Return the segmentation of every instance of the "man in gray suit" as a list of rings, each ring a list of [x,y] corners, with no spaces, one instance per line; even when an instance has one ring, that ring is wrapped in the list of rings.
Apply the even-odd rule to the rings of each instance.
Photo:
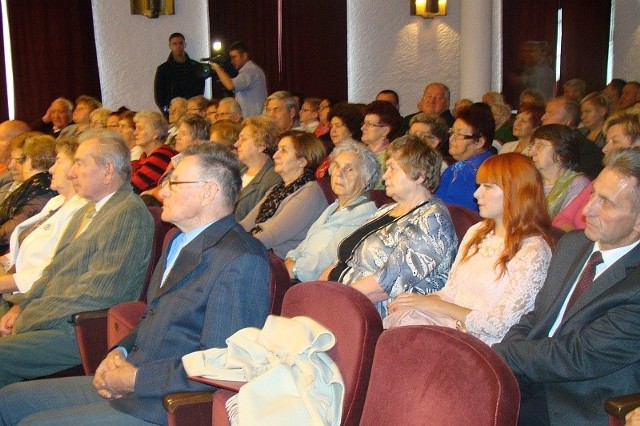
[[[163,395],[173,392],[212,389],[208,386],[188,381],[180,358],[187,353],[212,347],[226,347],[226,338],[243,327],[261,327],[267,315],[269,302],[267,253],[263,245],[243,230],[234,219],[233,206],[241,185],[239,163],[228,149],[218,144],[191,145],[183,152],[184,156],[159,194],[164,198],[162,218],[176,225],[180,231],[173,235],[158,264],[149,288],[147,309],[137,329],[108,354],[96,371],[96,376],[19,383],[0,389],[0,424],[15,424],[25,417],[34,424],[131,425],[155,423],[164,424],[167,420],[162,404]]]
[[[600,425],[608,423],[603,407],[604,400],[615,395],[640,392],[640,360],[640,199],[640,149],[634,148],[610,153],[605,162],[605,167],[594,182],[592,196],[583,211],[586,217],[586,230],[570,232],[560,240],[550,266],[545,284],[537,297],[534,310],[522,318],[494,348],[506,361],[519,379],[522,396],[520,424],[543,425]]]
[[[131,171],[128,149],[119,134],[105,130],[94,130],[83,135],[68,176],[77,194],[89,200],[88,204],[72,217],[50,264],[28,292],[5,297],[13,305],[0,320],[0,387],[22,380],[51,374],[81,363],[74,327],[69,323],[71,315],[77,312],[107,308],[122,301],[132,300],[138,297],[149,258],[153,231],[153,220],[144,204],[133,192],[129,183]]]

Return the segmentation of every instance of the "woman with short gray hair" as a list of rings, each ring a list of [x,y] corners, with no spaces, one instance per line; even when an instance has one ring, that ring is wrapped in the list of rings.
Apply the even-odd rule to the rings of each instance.
[[[305,239],[293,250],[288,252],[285,264],[292,279],[307,281],[316,279],[324,269],[336,260],[338,245],[342,239],[356,230],[376,211],[376,207],[369,197],[369,191],[379,179],[379,164],[375,155],[363,144],[353,141],[344,141],[335,147],[330,156],[331,160],[329,171],[331,178],[331,187],[337,198],[310,227]]]

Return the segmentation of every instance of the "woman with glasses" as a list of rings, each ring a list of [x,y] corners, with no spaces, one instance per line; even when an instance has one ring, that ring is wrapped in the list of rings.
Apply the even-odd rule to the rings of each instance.
[[[476,189],[476,173],[482,162],[492,155],[490,150],[494,135],[495,127],[495,122],[489,106],[483,103],[476,103],[462,110],[450,130],[449,147],[449,153],[457,162],[447,167],[443,174],[440,185],[435,194],[446,203],[459,205],[478,212],[478,206],[473,195]]]
[[[457,237],[447,208],[442,201],[433,195],[440,179],[439,166],[441,162],[441,155],[427,145],[417,136],[402,136],[389,145],[386,154],[386,171],[384,175],[385,193],[396,202],[381,207],[369,221],[340,242],[337,253],[337,261],[323,272],[319,279],[337,281],[351,286],[364,294],[374,303],[382,317],[387,316],[387,303],[401,293],[412,292],[427,294],[440,289],[444,286],[457,249]]]
[[[572,201],[590,182],[589,178],[576,170],[580,154],[580,144],[582,136],[579,131],[564,125],[556,124],[543,125],[533,133],[533,144],[531,150],[531,157],[536,167],[542,175],[548,211],[552,219]]]
[[[318,116],[319,124],[315,129],[314,133],[317,137],[321,137],[329,133],[331,127],[329,122],[330,120],[328,116],[331,110],[333,103],[331,99],[327,98],[323,98],[320,103],[318,107]]]
[[[48,171],[55,161],[55,139],[48,135],[43,135],[36,132],[29,132],[14,138],[11,142],[11,160],[9,164],[9,169],[16,185],[7,195],[0,205],[0,252],[5,252],[9,246],[9,239],[16,226],[28,218],[41,211],[45,205],[56,193],[50,189],[51,177]]]
[[[381,170],[384,175],[385,169],[385,152],[391,141],[394,138],[402,123],[402,117],[396,108],[390,103],[386,101],[373,101],[364,108],[364,120],[361,127],[362,133],[362,140],[376,156],[381,166]],[[384,189],[384,186],[380,180],[374,189]]]
[[[18,291],[22,293],[27,292],[35,281],[41,277],[44,269],[50,262],[54,255],[61,237],[64,233],[71,218],[79,209],[86,205],[87,201],[77,195],[71,181],[67,179],[67,175],[73,164],[78,144],[76,139],[62,139],[55,141],[56,156],[55,162],[49,170],[51,174],[50,190],[58,191],[58,195],[50,199],[41,211],[16,226],[10,238],[10,253],[0,259],[7,273],[0,276],[0,293]]]
[[[329,170],[332,191],[338,197],[320,216],[310,228],[304,240],[293,250],[289,251],[285,263],[291,278],[303,281],[315,280],[326,267],[336,260],[338,244],[355,230],[376,211],[376,207],[369,197],[369,191],[378,180],[379,174],[379,165],[373,153],[361,143],[353,141],[342,141],[331,153],[331,163]]]
[[[320,162],[325,155],[325,149],[321,141],[314,135],[305,131],[291,130],[279,134],[277,148],[273,156],[275,173],[279,175],[283,182],[273,187],[267,194],[247,215],[240,223],[244,228],[282,259],[304,239],[309,228],[327,206],[327,202],[322,190],[315,180],[314,172]]]
[[[428,324],[455,327],[474,335],[489,345],[500,342],[509,328],[518,322],[521,316],[533,309],[535,298],[545,279],[552,252],[553,239],[549,232],[550,218],[546,210],[541,177],[530,159],[520,154],[511,153],[489,158],[480,166],[477,176],[479,186],[474,195],[478,201],[483,221],[470,227],[462,241],[444,289],[429,295],[406,293],[399,295],[389,306],[390,315],[384,319],[385,328],[403,325]]]
[[[445,120],[438,115],[420,112],[411,117],[409,124],[409,129],[407,132],[408,135],[414,135],[420,137],[428,145],[432,148],[437,150],[442,154],[439,148],[441,147],[444,141],[448,140],[449,134],[448,135],[449,128]],[[442,160],[440,172],[442,174],[448,165],[445,159]]]

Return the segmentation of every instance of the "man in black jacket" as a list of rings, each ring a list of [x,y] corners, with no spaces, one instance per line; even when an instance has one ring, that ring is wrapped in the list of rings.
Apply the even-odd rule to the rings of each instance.
[[[191,59],[185,51],[186,45],[185,37],[180,33],[172,33],[169,38],[169,47],[171,51],[167,61],[157,67],[154,84],[154,96],[156,104],[163,113],[167,116],[170,102],[174,97],[181,97],[188,99],[197,95],[203,95],[204,91],[204,80],[199,74],[199,69],[200,65],[195,61]]]

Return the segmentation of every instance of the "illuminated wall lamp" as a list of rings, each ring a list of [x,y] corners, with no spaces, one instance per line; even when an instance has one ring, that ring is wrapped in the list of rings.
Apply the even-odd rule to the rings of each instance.
[[[436,16],[446,16],[447,12],[447,0],[410,0],[410,12],[411,16],[420,16],[424,18],[431,19]]]

